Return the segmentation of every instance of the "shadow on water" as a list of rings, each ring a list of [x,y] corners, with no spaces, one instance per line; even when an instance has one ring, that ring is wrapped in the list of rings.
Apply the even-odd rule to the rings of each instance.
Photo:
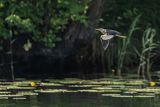
[[[147,107],[159,107],[160,105],[159,98],[117,98],[111,97],[101,96],[101,93],[51,93],[43,93],[36,96],[31,96],[28,98],[24,100],[0,100],[0,107]]]

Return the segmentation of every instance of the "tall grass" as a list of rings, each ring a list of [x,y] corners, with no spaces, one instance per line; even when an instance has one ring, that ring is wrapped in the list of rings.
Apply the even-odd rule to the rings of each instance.
[[[124,39],[122,43],[117,46],[119,46],[118,49],[118,60],[117,58],[118,62],[117,67],[117,72],[120,77],[121,77],[121,74],[124,63],[125,57],[127,53],[128,49],[127,51],[128,47],[130,47],[132,44],[131,43],[133,32],[134,34],[134,31],[138,29],[137,24],[139,20],[141,15],[137,15],[139,16],[136,16],[131,25],[126,39],[125,40]]]
[[[137,72],[138,76],[140,77],[141,74],[144,79],[148,79],[151,80],[150,72],[151,66],[152,64],[151,59],[156,53],[152,50],[155,50],[158,46],[158,45],[154,40],[154,39],[156,35],[156,30],[151,28],[147,28],[144,32],[142,39],[142,49],[138,50],[135,46],[134,49],[135,51],[139,57],[139,64]]]

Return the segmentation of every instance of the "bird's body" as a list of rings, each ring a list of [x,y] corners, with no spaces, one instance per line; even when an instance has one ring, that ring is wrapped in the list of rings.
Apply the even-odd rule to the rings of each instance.
[[[111,35],[107,35],[107,37],[105,33],[104,35],[101,35],[101,39],[104,40],[108,40],[113,38],[115,36]]]
[[[102,45],[105,51],[108,47],[109,45],[109,40],[116,36],[118,37],[125,38],[127,38],[125,36],[121,36],[121,33],[115,30],[107,29],[101,28],[100,28],[96,29],[96,30],[101,32],[102,34],[100,37]]]

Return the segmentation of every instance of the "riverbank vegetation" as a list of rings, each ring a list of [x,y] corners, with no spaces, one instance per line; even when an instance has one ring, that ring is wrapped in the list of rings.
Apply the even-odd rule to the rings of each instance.
[[[0,78],[11,78],[13,81],[16,77],[37,78],[56,78],[73,77],[88,78],[87,74],[98,74],[94,77],[104,77],[107,75],[118,75],[121,79],[124,75],[135,74],[139,78],[149,79],[150,81],[157,77],[152,73],[160,70],[160,66],[159,59],[160,59],[159,30],[160,17],[159,6],[160,2],[157,0],[153,1],[145,0],[143,2],[138,0],[132,0],[128,2],[124,0],[112,0],[108,1],[102,0],[69,0],[71,1],[63,0],[38,0],[40,1],[32,0],[0,0],[0,73]],[[128,38],[124,40],[114,38],[106,51],[103,50],[101,46],[98,33],[95,32],[95,28],[99,28],[99,27],[117,30]],[[97,76],[100,74],[105,74],[103,75]]]

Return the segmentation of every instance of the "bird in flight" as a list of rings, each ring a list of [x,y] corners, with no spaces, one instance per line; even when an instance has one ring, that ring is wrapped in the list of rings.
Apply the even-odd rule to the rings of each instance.
[[[108,48],[110,40],[114,37],[126,38],[126,36],[122,36],[121,33],[115,30],[107,29],[101,28],[97,28],[96,31],[99,31],[102,35],[100,37],[101,43],[105,51],[107,48]]]

